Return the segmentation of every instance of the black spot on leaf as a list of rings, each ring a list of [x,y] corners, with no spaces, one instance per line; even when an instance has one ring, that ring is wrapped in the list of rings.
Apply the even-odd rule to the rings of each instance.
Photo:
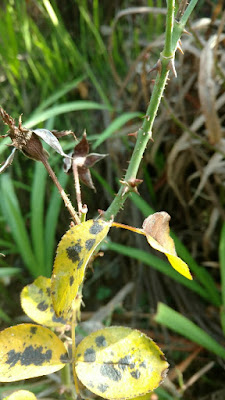
[[[79,262],[77,266],[77,269],[80,269],[82,266],[84,262],[84,261],[83,257]]]
[[[96,353],[94,349],[90,348],[86,349],[86,350],[84,354],[84,361],[87,362],[94,362],[96,359]]]
[[[103,347],[107,346],[107,343],[105,337],[103,335],[101,335],[97,337],[96,338],[95,340],[97,347]]]
[[[136,379],[139,379],[141,374],[139,370],[136,370],[131,372],[131,376]]]
[[[51,292],[49,287],[48,289],[47,287],[46,291],[48,296],[50,297]]]
[[[6,364],[9,364],[11,368],[12,367],[20,360],[21,354],[20,352],[15,352],[15,350],[11,350],[7,353],[8,359],[6,360]]]
[[[53,322],[62,323],[62,324],[66,322],[65,321],[62,317],[57,317],[55,314],[53,308],[52,311],[54,313],[52,317],[52,320]]]
[[[70,361],[68,357],[67,353],[63,354],[60,356],[60,361],[63,363],[69,363]]]
[[[144,360],[142,363],[141,362],[139,366],[145,368],[147,367],[146,362]]]
[[[41,302],[37,305],[37,309],[41,311],[46,311],[48,307],[48,304],[43,301]]]
[[[132,369],[133,369],[135,365],[132,361],[132,357],[128,355],[124,357],[120,359],[119,359],[118,363],[118,367],[123,370],[125,370],[127,366],[128,367]]]
[[[30,333],[32,334],[36,334],[37,330],[37,327],[34,327],[34,326],[30,328]]]
[[[93,247],[95,243],[95,239],[88,239],[85,243],[85,248],[90,251],[92,247]]]
[[[93,222],[93,224],[89,230],[90,233],[94,235],[95,235],[99,233],[103,230],[103,225],[100,225],[98,221],[97,220]]]
[[[113,365],[105,364],[103,365],[102,365],[100,369],[100,373],[104,376],[109,378],[109,379],[114,381],[118,381],[122,379],[122,375],[121,374]]]
[[[97,388],[98,388],[98,390],[102,393],[106,392],[109,387],[107,384],[99,384]]]
[[[69,282],[70,286],[72,286],[74,281],[74,277],[72,276],[70,276],[70,278]]]
[[[25,348],[23,352],[15,352],[15,350],[11,350],[7,353],[8,357],[6,364],[9,364],[12,368],[16,363],[20,362],[22,366],[23,365],[25,366],[34,365],[39,366],[47,362],[50,362],[52,357],[52,350],[48,350],[45,352],[43,352],[43,347],[41,346],[34,348],[33,346],[29,346]]]
[[[79,261],[80,259],[79,253],[81,252],[82,248],[82,246],[80,244],[80,238],[77,243],[75,245],[71,246],[66,249],[68,257],[73,262]]]

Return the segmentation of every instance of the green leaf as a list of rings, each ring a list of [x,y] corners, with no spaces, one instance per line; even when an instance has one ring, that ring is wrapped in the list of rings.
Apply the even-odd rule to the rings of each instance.
[[[63,83],[62,87],[57,90],[40,104],[35,110],[35,112],[34,114],[38,113],[53,104],[57,102],[57,101],[71,90],[78,86],[85,78],[87,76],[83,75],[75,79],[71,82],[65,83]]]
[[[59,243],[54,264],[51,289],[54,309],[57,315],[67,319],[74,300],[77,295],[79,287],[83,281],[86,266],[96,248],[106,236],[109,230],[111,223],[99,219],[97,220],[89,220],[73,227],[64,235]]]
[[[35,254],[38,264],[38,274],[42,274],[45,275],[45,258],[44,235],[44,205],[45,191],[47,179],[47,172],[42,163],[35,162],[33,181],[31,195],[31,229],[33,246]]]
[[[164,325],[183,336],[196,343],[217,355],[225,360],[225,348],[221,345],[203,330],[187,318],[183,316],[166,305],[160,302],[158,308],[155,318],[156,322],[160,323]]]
[[[0,279],[7,277],[16,275],[20,273],[21,273],[21,269],[20,268],[12,267],[1,267],[0,270]]]
[[[51,279],[46,277],[40,276],[31,284],[24,287],[21,293],[21,305],[25,313],[34,321],[42,325],[49,327],[62,327],[65,325],[65,321],[62,320],[62,318],[57,318],[54,311],[51,296],[50,290],[51,286]]]
[[[112,135],[115,131],[119,129],[124,125],[130,120],[137,117],[142,117],[142,114],[139,112],[128,112],[130,113],[125,113],[118,117],[99,135],[98,134],[98,138],[96,141],[93,145],[93,149],[95,149],[102,143]]]
[[[139,331],[124,327],[110,327],[95,332],[86,337],[78,346],[76,352],[76,360],[75,367],[78,378],[89,390],[97,395],[107,399],[131,399],[135,397],[145,395],[160,385],[167,372],[168,364],[162,352],[156,344],[148,337]]]
[[[194,280],[192,281],[188,280],[182,276],[174,270],[170,268],[170,266],[167,262],[152,254],[143,250],[138,249],[116,243],[109,241],[107,244],[107,248],[109,249],[133,258],[139,260],[149,266],[163,273],[171,278],[187,287],[200,295],[204,298],[208,300],[208,294],[204,288],[200,284]]]
[[[24,262],[32,275],[37,276],[36,260],[34,256],[33,252],[25,224],[15,192],[13,186],[11,178],[8,174],[3,174],[0,179],[1,193],[1,201],[0,203],[4,217],[6,221],[9,225],[11,230],[12,235],[17,245]]]
[[[219,249],[220,270],[221,278],[221,287],[222,301],[222,305],[220,313],[221,319],[221,323],[224,334],[225,336],[225,222],[222,227],[220,238]]]
[[[41,326],[30,324],[22,324],[8,328],[0,332],[0,382],[10,382],[46,375],[62,369],[68,360],[66,348],[61,340],[50,330]]]
[[[45,121],[48,119],[57,115],[63,114],[74,111],[89,110],[100,110],[109,109],[109,107],[95,102],[89,101],[76,101],[72,102],[66,103],[60,105],[54,106],[50,108],[35,114],[33,116],[32,115],[28,121],[24,122],[24,126],[27,128],[31,128],[35,126],[41,122]]]

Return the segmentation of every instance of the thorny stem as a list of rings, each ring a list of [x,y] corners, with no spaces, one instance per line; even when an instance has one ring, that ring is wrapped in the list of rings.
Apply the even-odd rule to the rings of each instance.
[[[186,23],[198,0],[191,0],[180,21],[173,25],[174,17],[174,8],[175,0],[167,0],[166,39],[164,49],[160,56],[158,72],[150,101],[143,124],[139,130],[135,147],[126,173],[123,182],[127,183],[129,188],[129,180],[135,179],[145,150],[149,140],[152,136],[152,128],[163,94],[169,73],[169,69],[173,69],[173,60],[177,45]],[[122,207],[125,201],[132,189],[125,191],[124,183],[122,184],[116,196],[104,215],[104,219],[108,220],[116,215]]]
[[[78,168],[76,164],[73,159],[72,166],[75,185],[75,189],[77,202],[78,208],[79,217],[81,218],[82,203],[81,192],[80,183],[79,179]]]
[[[72,217],[73,221],[77,224],[81,223],[80,222],[80,220],[69,199],[64,190],[60,184],[54,172],[48,162],[46,158],[43,157],[41,161],[45,167],[53,181],[57,187],[61,196],[64,201],[65,205],[67,208],[69,212]]]
[[[167,19],[166,24],[165,41],[164,50],[163,52],[165,57],[171,57],[172,39],[172,35],[174,23],[175,2],[175,0],[168,0],[167,3]]]

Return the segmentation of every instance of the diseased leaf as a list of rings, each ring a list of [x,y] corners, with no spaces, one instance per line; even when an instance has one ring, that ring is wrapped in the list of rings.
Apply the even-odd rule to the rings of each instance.
[[[152,399],[152,395],[150,394],[153,392],[149,392],[149,393],[142,396],[135,397],[132,399],[129,400],[151,400]]]
[[[36,396],[31,392],[26,390],[18,390],[5,398],[2,400],[37,400]]]
[[[47,328],[33,324],[22,324],[8,328],[0,332],[0,382],[10,382],[46,375],[54,372],[63,368],[68,359],[66,348],[63,343],[52,331]]]
[[[169,225],[170,217],[168,213],[164,212],[158,212],[151,215],[144,220],[143,226],[143,230],[146,235],[147,240],[152,247],[157,250],[165,254],[173,268],[188,279],[193,280],[191,275],[188,267],[186,263],[177,256],[173,239],[169,236]]]
[[[89,335],[78,345],[76,352],[76,362],[75,366],[77,375],[80,381],[92,392],[104,398],[111,399],[131,399],[138,396],[143,396],[159,386],[162,381],[165,377],[167,372],[168,364],[162,352],[156,344],[142,332],[123,327],[112,327],[100,330]]]
[[[24,311],[31,319],[40,324],[49,327],[62,327],[65,325],[65,321],[61,318],[56,317],[53,307],[50,289],[51,287],[51,279],[46,277],[40,276],[31,284],[24,287],[21,293],[21,305]]]
[[[31,131],[33,132],[42,139],[59,154],[65,157],[70,157],[64,153],[62,148],[57,138],[53,133],[46,129],[38,129]]]
[[[96,248],[106,236],[112,223],[99,219],[97,220],[89,220],[73,227],[63,236],[58,246],[53,271],[51,289],[53,305],[56,315],[61,316],[66,319],[71,308],[74,300],[77,295],[79,287],[83,281],[86,266]]]

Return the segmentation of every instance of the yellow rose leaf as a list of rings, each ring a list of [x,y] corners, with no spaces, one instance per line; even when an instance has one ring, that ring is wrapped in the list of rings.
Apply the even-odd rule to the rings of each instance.
[[[165,254],[173,268],[188,279],[193,280],[190,271],[186,263],[181,259],[177,256],[173,239],[170,236],[169,222],[171,218],[168,213],[164,212],[158,212],[151,215],[144,220],[143,227],[143,232],[145,233],[148,243],[155,249]]]
[[[89,390],[97,395],[107,399],[133,399],[134,397],[143,396],[159,386],[162,381],[166,376],[168,365],[163,353],[153,341],[141,332],[124,327],[110,327],[95,332],[86,337],[78,346],[76,352],[76,360],[75,367],[78,378]]]
[[[33,324],[23,324],[11,327],[10,327],[0,332],[0,382],[10,382],[46,375],[54,372],[63,368],[68,360],[67,352],[63,343],[52,331],[47,328]]]
[[[152,396],[152,392],[149,392],[148,394],[141,396],[136,397],[132,399],[129,400],[151,400]]]
[[[69,230],[68,230],[59,243],[54,264],[52,279],[51,289],[53,305],[56,315],[61,316],[66,319],[71,308],[74,300],[77,295],[79,287],[83,281],[86,266],[96,248],[106,236],[112,223],[99,219],[97,220],[89,220],[73,227]]]
[[[21,305],[24,311],[31,319],[40,324],[49,327],[62,327],[65,325],[65,321],[61,318],[56,317],[53,307],[50,289],[51,287],[51,279],[46,277],[40,276],[31,284],[24,287],[21,293]]]
[[[37,398],[32,392],[25,390],[18,390],[2,400],[37,400]]]

